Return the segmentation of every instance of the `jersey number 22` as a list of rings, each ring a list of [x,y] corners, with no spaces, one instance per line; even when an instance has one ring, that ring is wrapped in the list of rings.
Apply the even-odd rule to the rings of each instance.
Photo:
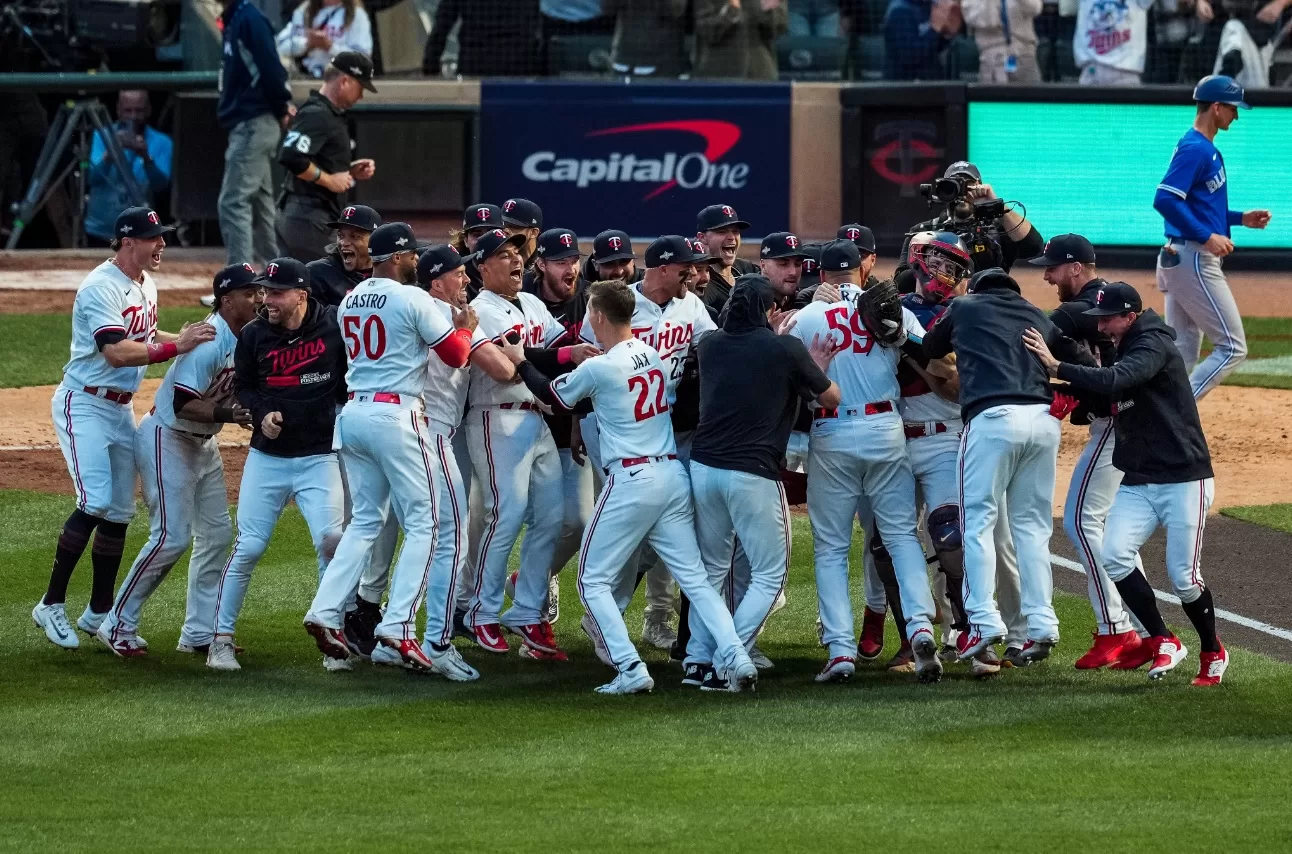
[[[659,414],[668,411],[668,406],[665,396],[665,382],[662,370],[652,369],[644,375],[629,376],[628,387],[630,391],[637,390],[637,397],[634,408],[635,420],[639,422],[646,420]],[[650,400],[652,390],[654,390],[654,401]]]

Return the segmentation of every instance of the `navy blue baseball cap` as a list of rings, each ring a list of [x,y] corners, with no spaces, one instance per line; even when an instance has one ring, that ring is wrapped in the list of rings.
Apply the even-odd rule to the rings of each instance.
[[[840,227],[835,237],[852,241],[860,251],[873,255],[877,252],[875,239],[871,229],[856,223],[851,223]]]
[[[1130,284],[1123,282],[1112,282],[1101,287],[1096,296],[1096,306],[1082,313],[1087,315],[1100,316],[1120,315],[1130,312],[1139,312],[1143,310],[1142,301],[1137,291]]]
[[[962,160],[951,163],[945,171],[943,177],[945,178],[958,175],[971,177],[978,182],[982,180],[980,171],[977,166],[968,161]]]
[[[1194,90],[1193,97],[1194,102],[1227,104],[1242,109],[1250,109],[1250,105],[1246,102],[1244,89],[1231,77],[1224,75],[1211,75],[1201,79]]]
[[[1076,262],[1091,264],[1096,262],[1095,250],[1089,240],[1082,236],[1074,233],[1066,233],[1051,238],[1046,244],[1042,254],[1028,261],[1030,265],[1049,267]]]
[[[463,215],[462,229],[466,231],[484,227],[493,228],[499,228],[504,224],[501,209],[496,205],[485,203],[477,203],[466,208]]]
[[[765,259],[796,258],[807,258],[812,256],[803,247],[801,242],[797,236],[789,232],[775,232],[766,236],[762,241],[760,249],[760,258]]]
[[[520,247],[527,241],[523,234],[509,235],[500,228],[495,228],[480,237],[476,245],[476,260],[478,264],[486,260],[504,246],[508,245]]]
[[[369,255],[373,260],[378,262],[383,261],[400,252],[415,252],[417,248],[417,242],[411,226],[402,222],[392,222],[377,227],[372,233],[369,239]]]
[[[694,264],[711,264],[719,260],[719,256],[712,254],[704,243],[697,239],[692,239],[688,241],[692,248],[694,255]]]
[[[700,211],[697,217],[697,231],[701,232],[719,229],[734,225],[742,231],[749,228],[749,223],[739,218],[732,206],[719,204],[706,207]]]
[[[453,246],[440,244],[429,247],[422,252],[419,258],[416,273],[416,279],[419,284],[428,285],[436,278],[453,271],[463,266],[467,259],[460,255]]]
[[[505,201],[501,207],[501,216],[504,224],[526,228],[537,228],[542,229],[542,210],[535,202],[522,198],[513,198]]]
[[[644,258],[646,268],[650,269],[670,264],[692,264],[696,262],[696,257],[690,242],[684,237],[677,235],[665,235],[656,239],[647,247]]]
[[[253,267],[248,263],[228,265],[216,273],[213,279],[213,294],[216,299],[223,295],[239,289],[258,287],[257,274]]]
[[[128,238],[149,239],[172,232],[175,230],[162,224],[158,214],[153,210],[145,206],[129,207],[120,213],[115,222],[114,233],[116,238],[121,239]]]
[[[570,229],[554,228],[543,232],[538,236],[536,250],[537,256],[546,260],[560,260],[572,257],[577,257],[581,254],[577,236]]]
[[[861,251],[853,240],[841,238],[830,242],[822,248],[820,265],[823,273],[857,269],[861,266]]]
[[[267,265],[263,273],[257,277],[256,282],[266,289],[279,290],[302,289],[308,290],[310,286],[310,278],[308,270],[304,264],[294,258],[286,257],[281,257],[272,260]]]
[[[337,219],[327,222],[327,226],[334,229],[347,226],[370,232],[374,231],[381,223],[380,215],[373,208],[362,205],[352,205],[344,208]]]
[[[610,229],[597,234],[593,241],[592,260],[596,262],[604,262],[634,259],[634,255],[631,240],[626,232],[618,230]]]

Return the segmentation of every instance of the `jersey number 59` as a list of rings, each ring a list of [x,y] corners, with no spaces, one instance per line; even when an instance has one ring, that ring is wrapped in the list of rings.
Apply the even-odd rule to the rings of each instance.
[[[842,342],[840,346],[840,351],[847,351],[850,347],[853,352],[865,354],[871,350],[874,342],[865,329],[859,313],[847,306],[839,306],[826,311],[825,317],[831,331],[839,331],[842,335]]]
[[[347,353],[350,360],[357,359],[361,349],[369,360],[377,360],[383,355],[386,345],[386,333],[383,322],[379,315],[369,315],[363,322],[358,316],[346,315],[343,319],[343,334],[347,342]]]
[[[630,391],[637,390],[637,397],[634,408],[635,421],[641,422],[662,413],[667,412],[669,408],[665,396],[665,382],[662,370],[652,369],[644,375],[629,376],[628,387]],[[651,393],[654,389],[654,400],[651,402]]]

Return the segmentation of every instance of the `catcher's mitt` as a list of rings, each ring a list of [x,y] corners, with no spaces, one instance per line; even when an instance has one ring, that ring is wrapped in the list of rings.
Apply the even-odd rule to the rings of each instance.
[[[864,325],[871,336],[883,346],[898,347],[906,340],[906,336],[899,290],[892,280],[883,280],[865,289],[858,298],[857,307]]]

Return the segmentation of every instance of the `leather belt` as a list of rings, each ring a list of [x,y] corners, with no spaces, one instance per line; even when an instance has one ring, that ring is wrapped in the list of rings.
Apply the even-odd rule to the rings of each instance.
[[[84,392],[109,401],[122,405],[128,404],[132,401],[134,394],[131,392],[120,391],[103,387],[85,386],[83,389]]]
[[[515,403],[506,403],[498,404],[497,408],[504,410],[514,410],[541,411],[537,405],[531,402],[517,402]]]
[[[829,409],[819,408],[814,410],[813,415],[814,419],[836,418],[842,416],[872,415],[893,412],[895,407],[891,401],[880,401],[876,402],[869,402],[860,407],[853,407],[841,409]]]
[[[402,402],[399,394],[395,393],[378,392],[374,393],[362,393],[350,392],[347,397],[348,400],[355,400],[357,395],[360,397],[362,402],[385,403],[394,404],[398,405]],[[369,398],[369,401],[362,401],[364,397]]]
[[[618,461],[618,465],[626,468],[649,463],[657,463],[664,462],[668,460],[678,460],[676,452],[662,456],[657,456],[626,458]],[[605,473],[608,475],[613,464],[604,468]]]
[[[954,426],[944,422],[929,422],[925,423],[904,424],[905,435],[907,439],[913,439],[950,432],[956,428]]]

